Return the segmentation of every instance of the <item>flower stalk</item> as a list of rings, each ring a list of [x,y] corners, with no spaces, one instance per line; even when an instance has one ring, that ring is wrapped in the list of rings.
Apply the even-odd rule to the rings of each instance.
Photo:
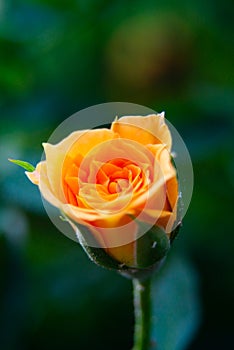
[[[134,306],[135,318],[134,341],[134,346],[132,350],[149,350],[151,347],[151,315],[152,311],[151,294],[151,285],[152,277],[143,280],[139,279],[133,279],[133,286]]]

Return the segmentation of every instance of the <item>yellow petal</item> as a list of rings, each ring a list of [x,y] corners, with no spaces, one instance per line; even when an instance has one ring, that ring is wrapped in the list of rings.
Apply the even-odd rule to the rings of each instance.
[[[39,187],[41,194],[49,203],[58,208],[61,208],[62,203],[61,202],[57,197],[57,194],[53,192],[53,190],[48,179],[47,170],[47,164],[44,160],[42,163],[41,161],[40,176]]]
[[[164,112],[160,113],[162,114],[157,114],[145,116],[128,116],[122,117],[112,123],[111,130],[118,133],[120,137],[130,139],[138,142],[145,145],[150,144],[156,144],[161,143],[165,144],[170,152],[171,149],[172,141],[170,132],[165,122],[164,117]]]
[[[32,172],[30,172],[26,171],[25,173],[26,175],[33,184],[38,185],[40,180],[40,174],[41,166],[41,162],[37,164],[36,169]]]
[[[66,173],[63,168],[66,157],[75,160],[78,156],[82,156],[81,159],[96,145],[105,141],[115,138],[116,136],[113,132],[107,129],[98,129],[96,130],[88,130],[78,131],[74,132],[57,144],[53,145],[48,143],[44,143],[43,146],[45,151],[47,167],[47,173],[50,184],[53,191],[55,193],[59,200],[65,203],[66,199],[63,189],[63,173]]]
[[[133,242],[126,245],[120,246],[119,247],[107,248],[106,251],[108,254],[116,260],[123,264],[128,265],[126,266],[132,267],[136,266],[135,248],[136,244],[137,243]]]

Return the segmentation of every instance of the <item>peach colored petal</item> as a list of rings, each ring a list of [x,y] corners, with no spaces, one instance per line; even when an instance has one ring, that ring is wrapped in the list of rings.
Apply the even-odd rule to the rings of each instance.
[[[167,187],[167,194],[168,200],[170,204],[171,208],[171,210],[174,210],[177,204],[178,196],[178,182],[176,176],[173,177],[167,181],[166,185]]]
[[[36,169],[32,172],[30,172],[26,171],[25,173],[26,175],[33,184],[38,185],[39,183],[40,178],[41,162],[37,164]]]
[[[67,186],[72,192],[75,196],[77,196],[79,188],[78,184],[78,180],[77,177],[67,175],[65,179],[65,182]]]
[[[126,211],[131,201],[133,194],[127,190],[122,192],[118,194],[114,193],[115,194],[105,194],[105,191],[101,192],[98,187],[102,185],[90,184],[83,184],[80,189],[79,198],[83,198],[88,205],[101,216],[105,213],[107,213],[112,216],[113,214],[121,211],[122,212]]]
[[[45,161],[41,162],[41,167],[40,176],[39,187],[41,194],[49,203],[58,208],[60,208],[62,204],[60,200],[57,198],[57,194],[53,192],[53,188],[52,190],[48,177],[47,172],[47,163],[48,162]]]
[[[172,164],[171,161],[170,155],[167,149],[165,148],[163,148],[159,153],[157,158],[158,158],[160,165],[161,168],[164,176],[167,177],[171,177],[176,175],[176,173],[175,169]]]
[[[89,208],[85,208],[79,207],[69,204],[62,204],[61,207],[62,211],[71,218],[72,218],[72,220],[79,222],[79,223],[84,222],[92,224],[92,223],[101,218],[104,220],[105,220],[111,217],[109,216],[111,215],[103,213],[101,217],[100,212],[97,211]]]
[[[104,242],[107,253],[117,260],[130,266],[134,266],[136,261],[135,250],[135,243],[137,235],[138,230],[138,226],[136,222],[131,219],[130,216],[125,215],[113,221],[109,220],[110,219],[100,222],[95,222],[98,231],[100,232]],[[99,227],[101,226],[105,225],[105,227]]]
[[[136,266],[135,248],[136,244],[135,242],[131,242],[133,243],[128,243],[128,244],[116,247],[109,246],[113,248],[107,248],[106,251],[111,257],[120,262],[130,267],[132,267]]]
[[[46,157],[47,171],[46,171],[50,185],[52,190],[56,195],[59,200],[66,203],[66,198],[65,198],[63,190],[62,177],[63,163],[68,152],[73,144],[82,136],[85,131],[76,131],[71,134],[60,142],[58,144],[54,145],[47,143],[43,143],[43,145]]]
[[[152,206],[157,209],[159,210],[163,210],[165,203],[166,199],[165,182],[166,180],[170,178],[168,174],[167,178],[162,176],[156,181],[149,186],[148,191],[144,191],[140,196],[134,196],[132,203],[132,207],[136,208],[140,208],[145,205],[150,207]]]
[[[71,225],[76,232],[79,239],[84,239],[87,245],[96,246],[100,248],[104,248],[107,253],[108,254],[121,263],[126,264],[130,266],[135,266],[136,262],[136,256],[135,251],[136,247],[135,243],[138,227],[136,223],[132,221],[126,226],[122,225],[118,226],[115,222],[115,227],[105,228],[101,228],[96,225],[90,225],[90,223],[86,223],[85,225],[88,229],[85,233],[78,227],[74,221],[71,221]],[[121,218],[122,223],[124,218]]]
[[[63,172],[63,164],[67,156],[71,159],[75,159],[79,155],[84,156],[96,145],[100,143],[117,137],[113,132],[107,129],[98,129],[96,130],[90,130],[78,131],[74,132],[57,144],[56,145],[52,145],[48,143],[43,144],[46,156],[48,178],[52,189],[57,196],[62,202],[66,202],[63,190],[62,178]]]
[[[139,227],[136,221],[132,220],[129,216],[125,215],[118,219],[118,222],[111,222],[109,219],[109,224],[105,220],[105,225],[110,227],[102,228],[98,228],[101,234],[106,246],[106,252],[115,259],[123,264],[134,267],[137,263],[136,248],[136,241]]]
[[[109,162],[114,159],[120,158],[128,160],[142,167],[152,167],[154,157],[152,153],[143,146],[137,142],[131,140],[125,139],[117,139],[105,142],[104,142],[91,150],[84,159],[81,164],[81,169],[87,169],[91,168],[89,172],[88,182],[95,183],[98,169],[98,164],[102,165],[102,164],[106,163],[104,171],[107,171],[107,175],[112,173],[114,171],[118,170],[118,166],[107,162]]]
[[[69,155],[73,158],[75,158],[78,153],[82,155],[83,157],[85,156],[93,149],[98,145],[100,145],[105,142],[111,140],[118,138],[119,136],[111,130],[109,129],[96,129],[92,130],[87,130],[82,133],[74,144],[70,144],[69,153]]]
[[[171,149],[172,141],[170,132],[165,122],[164,115],[164,111],[160,114],[149,115],[144,117],[140,116],[128,116],[122,117],[118,119],[112,123],[111,130],[118,133],[121,138],[125,138],[133,140],[138,142],[144,145],[151,144],[156,144],[161,143],[165,144],[170,152]]]
[[[176,171],[174,167],[171,162],[171,158],[169,153],[167,149],[163,146],[161,147],[158,145],[148,145],[147,147],[149,150],[155,154],[155,159],[159,162],[160,166],[159,170],[156,169],[157,166],[158,168],[158,164],[156,161],[155,165],[155,170],[154,171],[155,176],[160,176],[159,172],[163,172],[162,173],[165,178],[165,181],[167,189],[167,196],[170,206],[172,210],[176,206],[178,195],[178,182],[176,176]]]
[[[178,186],[175,170],[170,160],[171,138],[170,132],[164,120],[164,114],[143,117],[135,116],[123,117],[112,123],[111,130],[103,129],[78,131],[73,133],[56,145],[43,144],[46,156],[46,161],[39,163],[33,173],[26,173],[29,179],[39,186],[42,196],[50,203],[61,210],[71,220],[72,225],[79,224],[84,225],[91,230],[90,237],[94,236],[97,241],[112,256],[119,261],[133,267],[135,263],[135,241],[138,231],[138,224],[131,219],[130,215],[135,217],[152,225],[157,224],[169,233],[176,219],[176,210],[178,194]]]
[[[157,181],[158,178],[163,177],[167,188],[167,196],[169,203],[172,209],[174,207],[178,196],[178,185],[176,177],[176,171],[171,162],[170,155],[168,151],[165,147],[159,148],[160,147],[155,147],[155,145],[151,145],[150,148],[157,148],[157,152],[155,154],[154,176],[154,181]]]

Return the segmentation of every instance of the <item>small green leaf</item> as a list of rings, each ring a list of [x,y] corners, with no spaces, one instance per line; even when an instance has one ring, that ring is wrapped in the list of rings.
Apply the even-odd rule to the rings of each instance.
[[[7,159],[11,162],[21,167],[30,172],[33,172],[35,169],[35,167],[29,163],[24,161],[12,159]]]

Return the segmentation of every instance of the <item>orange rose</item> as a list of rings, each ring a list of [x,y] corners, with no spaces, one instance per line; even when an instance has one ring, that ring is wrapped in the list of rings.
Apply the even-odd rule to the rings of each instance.
[[[49,203],[58,208],[68,219],[73,227],[87,227],[90,233],[90,241],[86,244],[103,248],[108,255],[127,266],[137,266],[136,255],[136,247],[138,238],[151,228],[159,228],[169,237],[176,219],[178,188],[175,169],[172,165],[170,152],[172,142],[170,132],[164,120],[164,114],[141,116],[128,116],[117,119],[113,122],[110,129],[100,129],[76,131],[54,146],[48,143],[43,144],[45,152],[46,160],[39,163],[34,172],[26,172],[27,176],[33,183],[38,185],[42,195]]]

